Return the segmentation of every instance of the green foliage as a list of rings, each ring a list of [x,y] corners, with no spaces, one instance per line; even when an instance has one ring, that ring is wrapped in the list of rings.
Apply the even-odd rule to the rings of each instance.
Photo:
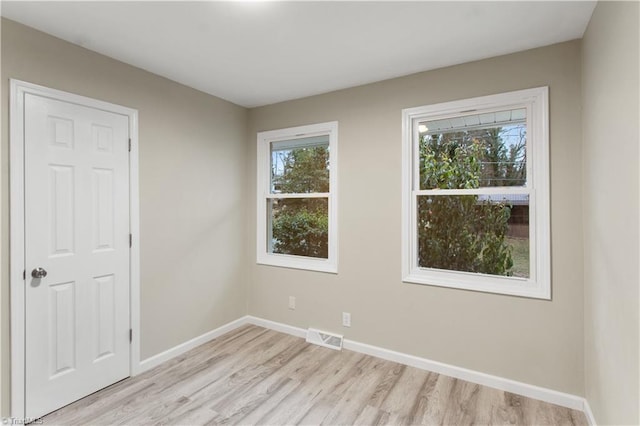
[[[481,172],[481,164],[479,160],[482,156],[482,145],[476,141],[469,144],[462,144],[450,139],[443,139],[437,140],[425,137],[422,141],[420,147],[421,189],[469,189],[479,187]]]
[[[273,253],[278,253],[312,257],[328,258],[328,216],[325,202],[323,207],[320,200],[313,200],[312,206],[305,200],[289,199],[279,201],[282,205],[279,212],[275,216],[273,222],[273,234],[275,241],[273,245]]]
[[[505,240],[511,208],[505,203],[479,199],[478,195],[463,195],[457,196],[436,195],[418,197],[418,247],[419,265],[423,267],[499,275],[510,275],[513,264],[510,247]],[[482,138],[472,132],[460,132],[422,137],[420,144],[420,188],[425,189],[468,189],[477,188],[498,177],[494,182],[506,182],[505,178],[511,178],[500,160],[506,158],[507,153],[497,131]]]
[[[494,128],[423,136],[420,143],[421,189],[445,188],[450,189],[464,189],[501,186],[523,186],[526,182],[526,155],[525,144],[526,136],[523,128],[518,125],[508,128]],[[505,142],[505,133],[510,133],[510,138],[518,140],[507,146]]]
[[[277,253],[322,258],[328,258],[328,198],[307,198],[305,199],[282,199],[274,201],[272,221],[273,252]],[[329,192],[329,152],[327,147],[310,147],[290,150],[274,154],[281,156],[281,169],[273,172],[273,183],[276,190],[281,193],[300,193]]]
[[[274,155],[281,155],[282,161],[282,171],[274,174],[273,178],[274,184],[281,193],[298,193],[329,192],[329,172],[328,168],[329,154],[327,147],[320,146],[318,147],[308,147],[284,151],[281,153],[274,153]]]

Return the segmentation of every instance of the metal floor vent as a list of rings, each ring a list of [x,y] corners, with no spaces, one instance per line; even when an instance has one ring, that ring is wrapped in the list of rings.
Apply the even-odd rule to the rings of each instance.
[[[343,345],[343,336],[315,329],[309,328],[307,334],[306,341],[310,343],[316,344],[321,346],[337,350],[341,350]]]

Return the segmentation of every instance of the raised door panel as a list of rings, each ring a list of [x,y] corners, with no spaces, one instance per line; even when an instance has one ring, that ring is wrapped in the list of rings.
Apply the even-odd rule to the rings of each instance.
[[[49,115],[47,118],[47,123],[48,131],[47,133],[49,145],[58,148],[74,149],[74,123],[72,119]]]
[[[62,165],[49,165],[50,169],[49,180],[50,191],[49,196],[50,238],[50,256],[54,257],[61,256],[72,255],[74,251],[74,245],[75,223],[74,219],[75,211],[74,203],[75,197],[75,186],[74,167]]]
[[[110,169],[100,169],[94,168],[92,172],[93,176],[93,186],[92,190],[93,196],[93,246],[94,251],[112,250],[114,247],[114,214],[115,210],[114,201],[114,172]]]
[[[92,145],[97,153],[105,153],[109,154],[113,153],[114,146],[113,135],[113,128],[106,125],[102,125],[94,123],[91,128],[92,130]]]
[[[93,329],[95,353],[93,362],[98,362],[106,358],[115,354],[116,315],[115,296],[115,279],[114,275],[108,275],[94,278],[93,286],[94,298],[94,320]]]
[[[49,334],[48,338],[49,344],[50,374],[50,379],[54,380],[61,375],[66,374],[74,370],[76,366],[76,353],[77,349],[76,334],[76,305],[75,282],[66,282],[57,284],[49,285]]]

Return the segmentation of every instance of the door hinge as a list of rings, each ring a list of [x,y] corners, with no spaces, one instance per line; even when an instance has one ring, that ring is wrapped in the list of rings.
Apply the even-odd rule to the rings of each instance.
[[[129,341],[132,342],[132,340],[133,332],[131,328],[129,331]]]
[[[129,246],[131,249],[132,245],[132,235],[130,232],[129,237]]]
[[[26,280],[26,270],[23,270],[23,280]]]
[[[132,142],[131,143],[131,138],[129,138],[128,141],[128,151],[131,152]]]

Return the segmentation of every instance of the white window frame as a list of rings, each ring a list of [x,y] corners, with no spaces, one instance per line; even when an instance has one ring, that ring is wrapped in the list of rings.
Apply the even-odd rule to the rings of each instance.
[[[406,109],[402,111],[403,162],[402,167],[402,280],[405,282],[543,299],[551,299],[550,244],[549,130],[548,86]],[[530,278],[502,276],[418,267],[417,196],[437,193],[441,195],[467,195],[504,193],[506,188],[453,189],[419,190],[418,124],[425,121],[467,115],[471,112],[504,109],[526,108],[527,112],[527,183],[525,187],[508,187],[508,193],[529,195],[530,257]]]
[[[338,227],[337,218],[338,148],[338,121],[330,122],[295,127],[261,132],[257,133],[257,264],[332,273],[338,273]],[[268,198],[328,198],[328,259],[283,254],[269,253],[267,249],[268,228],[267,217],[267,202]],[[300,139],[325,135],[329,136],[330,191],[326,193],[282,194],[271,194],[270,188],[271,182],[271,152],[270,145],[275,142],[286,140]]]

